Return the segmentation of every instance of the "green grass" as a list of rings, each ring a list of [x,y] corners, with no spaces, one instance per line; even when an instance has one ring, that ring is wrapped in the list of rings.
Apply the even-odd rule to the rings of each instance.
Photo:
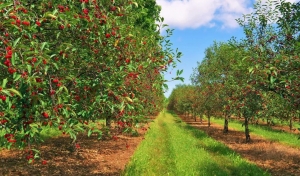
[[[253,164],[248,163],[237,154],[221,143],[216,141],[209,137],[203,132],[190,126],[183,122],[177,117],[172,116],[170,113],[161,113],[157,119],[151,124],[151,128],[146,135],[144,140],[139,146],[130,162],[127,166],[123,174],[124,175],[134,175],[145,176],[160,175],[191,176],[195,175],[200,176],[214,176],[239,175],[244,176],[249,175],[270,175]]]
[[[279,130],[273,129],[269,127],[256,125],[249,125],[250,133],[250,135],[253,134],[264,138],[269,140],[278,142],[294,147],[299,147],[300,149],[300,140],[298,140],[299,136],[299,135],[294,134],[287,132],[283,132]],[[239,131],[244,131],[244,127],[242,126],[242,122],[231,120],[229,123],[229,127]],[[224,119],[214,118],[212,118],[211,121],[213,123],[219,124],[220,125],[224,125]]]
[[[284,126],[288,126],[289,128],[289,121],[283,120],[285,121],[283,121],[279,119],[274,119],[272,120],[275,125]],[[296,121],[298,122],[293,122],[293,128],[297,128],[296,129],[300,128],[300,122]]]

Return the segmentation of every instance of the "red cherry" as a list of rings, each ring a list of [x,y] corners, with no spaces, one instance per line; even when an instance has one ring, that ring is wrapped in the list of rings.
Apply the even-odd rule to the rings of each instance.
[[[87,14],[88,16],[89,10],[85,8],[84,10],[83,8],[83,12],[86,16]]]
[[[47,112],[43,112],[42,114],[44,118],[49,118],[49,114]]]
[[[58,83],[59,81],[57,78],[55,80],[54,78],[52,82],[54,83]]]
[[[37,58],[33,57],[31,61],[32,62],[34,63],[37,62]]]
[[[115,11],[116,10],[116,6],[111,6],[110,9],[111,11]]]
[[[50,90],[50,95],[54,95],[55,94],[55,90],[51,89],[53,90]]]
[[[22,24],[26,26],[29,26],[30,24],[30,22],[28,21],[23,21]]]
[[[108,32],[105,36],[106,38],[110,38],[111,36]]]
[[[64,25],[60,25],[59,28],[59,29],[63,30],[64,29]]]
[[[45,161],[44,159],[42,162],[42,165],[46,165],[47,163],[46,159]]]
[[[36,82],[42,82],[42,79],[40,78],[36,78]]]
[[[39,26],[41,25],[41,22],[40,21],[36,21],[36,25]]]

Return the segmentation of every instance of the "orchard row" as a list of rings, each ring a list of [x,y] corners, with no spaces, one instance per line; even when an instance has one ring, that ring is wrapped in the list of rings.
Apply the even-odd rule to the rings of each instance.
[[[76,141],[76,135],[80,132],[97,133],[101,139],[102,129],[89,128],[88,122],[106,118],[107,127],[114,122],[122,128],[131,127],[147,116],[157,114],[162,108],[164,99],[163,92],[164,80],[162,74],[167,68],[176,66],[176,60],[180,57],[180,53],[173,52],[167,39],[171,35],[172,31],[168,29],[165,37],[160,36],[160,31],[163,26],[156,23],[164,20],[159,16],[160,8],[154,0],[138,0],[134,2],[129,0],[116,1],[112,0],[78,0],[48,1],[44,0],[32,1],[19,1],[5,0],[0,2],[0,82],[0,129],[0,133],[4,132],[6,140],[0,147],[30,147],[32,143],[40,140],[40,133],[44,126],[52,127],[62,131]]]
[[[254,12],[245,16],[237,21],[243,29],[245,34],[245,38],[238,41],[234,38],[227,42],[223,43],[215,43],[205,51],[205,57],[195,70],[191,78],[193,85],[182,85],[177,87],[170,96],[168,108],[179,113],[191,112],[195,115],[206,115],[209,120],[211,116],[224,116],[224,132],[228,132],[228,119],[231,117],[239,117],[244,118],[246,141],[250,141],[249,129],[248,126],[249,120],[266,119],[270,122],[274,118],[289,121],[291,130],[293,127],[293,120],[300,117],[300,43],[300,3],[293,3],[281,1],[276,3],[272,2],[263,5],[259,2],[254,5]]]

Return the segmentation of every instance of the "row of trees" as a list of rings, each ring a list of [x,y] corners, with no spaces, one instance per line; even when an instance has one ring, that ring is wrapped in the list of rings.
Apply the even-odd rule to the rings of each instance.
[[[88,122],[104,118],[109,127],[112,121],[125,122],[131,126],[136,122],[149,115],[154,115],[162,110],[164,98],[163,93],[164,80],[162,74],[169,67],[175,67],[180,54],[171,50],[168,38],[173,31],[167,29],[166,36],[162,37],[159,30],[166,25],[157,25],[157,22],[162,23],[164,19],[159,16],[160,8],[154,0],[138,0],[134,2],[130,0],[115,1],[111,0],[79,0],[47,1],[43,0],[31,1],[21,1],[5,0],[0,2],[0,79],[2,83],[0,89],[0,133],[4,132],[5,142],[0,146],[9,148],[16,143],[20,147],[31,147],[31,143],[40,141],[40,133],[45,125],[61,130],[70,135],[74,143],[79,132],[97,133],[101,137],[101,129],[89,129]]]
[[[224,132],[228,132],[228,119],[232,116],[243,117],[244,121],[246,141],[250,141],[249,129],[248,126],[249,120],[264,118],[270,120],[274,118],[289,120],[291,130],[294,117],[299,117],[300,97],[300,91],[299,87],[300,83],[300,60],[299,56],[300,52],[300,3],[292,3],[281,0],[280,2],[270,2],[263,4],[259,2],[254,5],[254,12],[245,16],[237,21],[244,30],[245,38],[241,40],[232,39],[225,43],[215,43],[205,51],[205,57],[195,70],[191,78],[193,85],[185,86],[178,86],[171,94],[168,108],[181,113],[190,111],[200,115],[205,114],[209,119],[212,114],[218,116],[223,115],[225,119],[224,126]],[[195,93],[193,94],[186,94],[187,90]]]

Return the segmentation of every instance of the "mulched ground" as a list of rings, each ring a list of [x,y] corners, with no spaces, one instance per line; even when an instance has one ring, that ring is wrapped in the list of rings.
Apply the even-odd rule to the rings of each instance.
[[[40,146],[40,150],[42,158],[47,161],[47,164],[42,164],[42,160],[34,161],[32,165],[27,163],[25,151],[15,150],[0,150],[0,176],[23,176],[32,175],[37,176],[41,175],[62,176],[82,176],[86,175],[109,176],[120,175],[136,149],[139,143],[144,139],[144,135],[148,128],[148,124],[138,130],[140,135],[137,137],[133,137],[126,135],[118,135],[114,138],[99,141],[96,136],[87,137],[87,135],[79,135],[79,142],[80,148],[75,151],[70,150],[70,139],[68,136],[64,136],[53,138],[48,140]]]
[[[229,125],[229,134],[223,134],[223,126],[212,123],[211,127],[208,127],[207,122],[203,120],[203,123],[197,122],[190,118],[181,117],[183,120],[192,126],[204,131],[210,136],[215,139],[223,143],[249,161],[254,163],[265,170],[267,170],[274,176],[296,176],[300,175],[300,149],[291,147],[275,142],[273,142],[251,134],[251,143],[245,143],[245,136],[244,132],[235,131],[230,128],[230,122]]]

